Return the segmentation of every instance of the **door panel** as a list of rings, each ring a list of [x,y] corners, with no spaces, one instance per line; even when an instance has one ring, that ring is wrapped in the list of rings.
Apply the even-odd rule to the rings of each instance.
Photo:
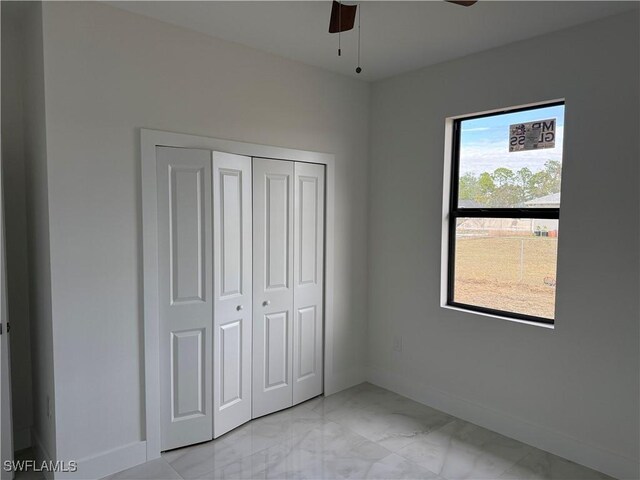
[[[204,405],[203,372],[205,367],[203,354],[204,350],[204,342],[203,329],[171,333],[172,339],[171,354],[173,399],[172,420],[204,414]]]
[[[279,312],[265,315],[265,351],[264,356],[265,360],[264,373],[265,381],[263,387],[265,391],[287,385],[288,379],[288,358],[287,358],[289,338],[288,319],[288,312]]]
[[[316,306],[311,306],[298,310],[297,327],[297,348],[294,347],[298,354],[296,358],[298,363],[296,380],[301,381],[312,375],[316,374],[318,366],[316,356],[318,321],[316,313]]]
[[[293,405],[323,393],[323,303],[324,283],[323,274],[324,256],[324,165],[295,162],[295,194],[294,249],[294,303],[295,319],[293,327],[294,342],[293,347],[294,360],[293,369]]]
[[[185,303],[196,301],[203,301],[204,268],[203,219],[202,203],[203,169],[189,165],[171,165],[170,170],[170,220],[171,292],[172,304]]]
[[[251,389],[252,307],[252,225],[251,158],[213,151],[214,219],[214,252],[215,256],[214,305],[214,405],[214,438],[221,435],[251,419],[252,397]]]
[[[161,449],[165,450],[212,439],[211,376],[212,345],[211,338],[213,304],[211,291],[212,285],[212,260],[210,255],[212,234],[211,213],[211,153],[205,150],[157,147],[159,288],[161,395]]]
[[[265,196],[265,229],[266,255],[265,259],[266,271],[265,290],[286,289],[289,285],[289,266],[290,262],[289,247],[289,226],[291,219],[289,213],[290,196],[289,191],[290,175],[268,174],[264,176]]]
[[[221,348],[220,357],[221,361],[220,373],[221,377],[220,384],[220,405],[221,409],[228,407],[242,400],[242,321],[233,321],[225,325],[220,326],[220,344]]]
[[[292,328],[293,288],[293,250],[292,246],[293,230],[293,162],[253,158],[253,225],[254,279],[253,360],[253,418],[292,406],[293,344]]]

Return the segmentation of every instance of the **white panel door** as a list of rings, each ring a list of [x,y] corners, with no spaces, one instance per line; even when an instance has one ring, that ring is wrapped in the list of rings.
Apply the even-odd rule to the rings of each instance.
[[[293,186],[294,166],[292,162],[253,158],[253,297],[253,418],[258,417],[288,407],[292,405],[292,372],[293,272]]]
[[[293,405],[321,394],[323,390],[323,290],[324,214],[324,165],[295,162],[294,199],[294,293],[293,334]]]
[[[161,449],[166,450],[212,439],[212,316],[213,312],[212,271],[211,152],[206,150],[157,147],[159,280],[161,415]]]
[[[214,381],[213,386],[214,438],[250,420],[252,411],[251,397],[252,301],[252,228],[251,157],[213,152],[214,280]]]

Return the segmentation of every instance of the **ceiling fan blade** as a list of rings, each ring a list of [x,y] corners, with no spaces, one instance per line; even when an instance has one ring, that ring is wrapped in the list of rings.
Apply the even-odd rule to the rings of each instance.
[[[479,0],[445,0],[448,2],[467,7],[470,6],[474,5]]]
[[[335,0],[333,0],[329,28],[329,33],[336,33],[350,30],[354,27],[357,5],[345,5]]]

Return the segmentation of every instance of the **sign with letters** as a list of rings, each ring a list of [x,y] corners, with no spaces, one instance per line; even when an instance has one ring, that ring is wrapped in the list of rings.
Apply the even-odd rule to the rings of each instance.
[[[509,132],[509,152],[513,152],[551,148],[555,148],[556,128],[556,118],[544,120],[510,125]]]

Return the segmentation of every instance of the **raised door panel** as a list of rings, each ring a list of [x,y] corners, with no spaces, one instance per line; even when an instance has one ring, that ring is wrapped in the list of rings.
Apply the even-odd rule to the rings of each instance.
[[[204,396],[205,391],[204,384],[204,338],[202,329],[183,331],[184,332],[172,332],[171,359],[172,372],[171,377],[172,403],[172,420],[205,415],[204,406],[205,401]]]
[[[322,350],[324,285],[323,277],[324,259],[324,166],[320,165],[295,162],[294,239],[294,306],[295,316],[293,338],[294,361],[293,370],[293,403],[296,404],[321,394],[323,390],[323,354]]]
[[[290,176],[272,174],[265,176],[265,221],[264,225],[265,231],[265,290],[286,289],[289,285],[288,277],[289,271],[289,225],[291,220],[289,214],[289,190]]]
[[[292,406],[293,352],[293,247],[293,162],[253,158],[253,220],[254,284],[253,347],[253,418],[260,416]]]
[[[242,222],[242,172],[237,170],[221,169],[219,172],[220,178],[218,194],[221,200],[220,211],[220,266],[220,294],[221,298],[242,293],[242,237],[243,233]]]
[[[165,450],[212,439],[212,366],[212,272],[210,250],[212,234],[211,213],[211,165],[210,152],[204,150],[157,147],[159,297],[161,416],[161,449]]]
[[[307,377],[317,375],[319,367],[316,356],[317,352],[318,340],[317,336],[318,328],[318,322],[316,306],[311,306],[299,310],[296,323],[297,335],[296,340],[298,345],[296,361],[298,362],[296,372],[297,373],[296,380],[299,381],[306,379]]]
[[[171,300],[173,304],[197,301],[204,301],[204,241],[203,174],[204,167],[189,165],[169,165],[170,187],[170,236]]]
[[[251,158],[219,152],[213,152],[214,218],[214,298],[214,326],[214,438],[221,435],[251,419],[252,397],[251,387],[252,309],[252,223]]]
[[[320,225],[319,218],[321,211],[319,208],[319,186],[317,177],[298,176],[297,181],[297,199],[298,205],[297,210],[299,214],[296,219],[298,220],[297,231],[299,244],[298,261],[298,285],[318,284],[318,265],[319,253],[318,248],[323,244],[318,237],[318,230]]]
[[[264,357],[264,377],[265,381],[263,387],[265,391],[280,388],[287,388],[289,379],[288,370],[288,338],[289,334],[288,321],[288,312],[277,312],[265,316],[265,326],[266,332],[265,336]]]
[[[221,386],[219,394],[220,396],[220,408],[224,409],[242,400],[242,368],[243,364],[242,353],[242,320],[237,320],[224,325],[220,326],[220,361]]]

